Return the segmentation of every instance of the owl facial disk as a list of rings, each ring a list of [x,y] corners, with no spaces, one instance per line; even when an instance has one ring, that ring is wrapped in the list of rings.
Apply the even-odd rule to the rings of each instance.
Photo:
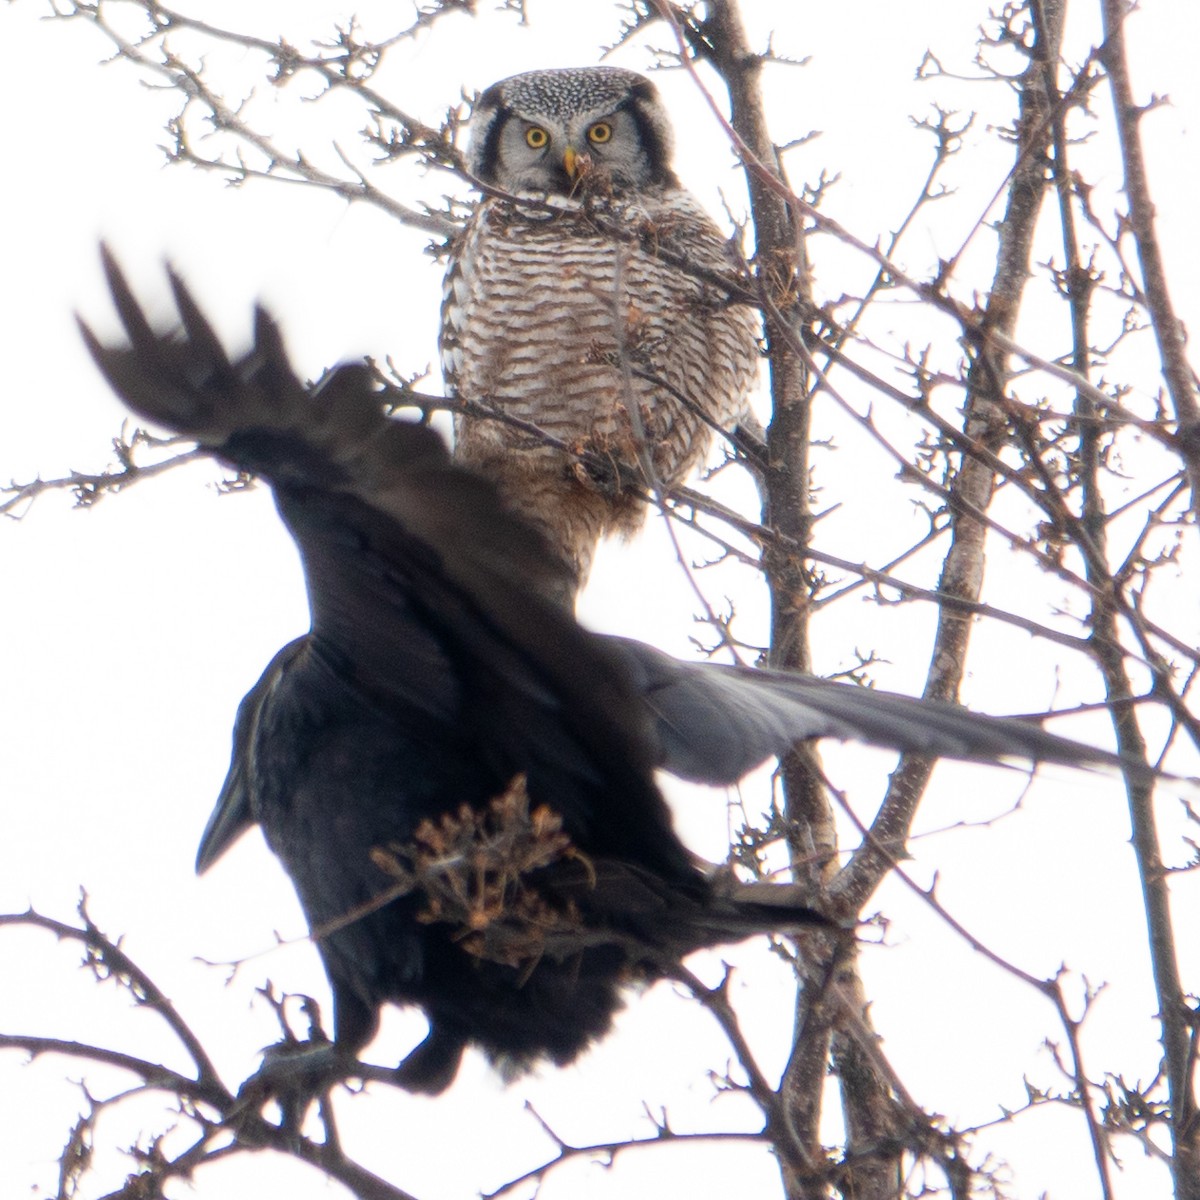
[[[637,74],[613,67],[536,70],[500,81],[483,92],[477,101],[467,159],[469,168],[479,179],[514,193],[572,194],[589,175],[616,194],[679,186],[670,168],[671,128],[653,84]]]

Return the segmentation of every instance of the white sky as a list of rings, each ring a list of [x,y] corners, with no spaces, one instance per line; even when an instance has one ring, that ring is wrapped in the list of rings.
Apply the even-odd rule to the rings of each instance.
[[[250,959],[229,990],[222,971],[195,961],[242,959],[305,931],[290,887],[257,837],[248,838],[202,881],[191,874],[196,841],[224,776],[234,707],[272,653],[307,623],[296,559],[264,492],[218,500],[208,465],[151,481],[84,513],[51,495],[20,524],[0,524],[0,912],[35,907],[67,919],[83,886],[100,927],[118,934],[210,1043],[230,1083],[247,1076],[274,1030],[252,990],[266,976],[288,990],[327,994],[314,950],[303,942]],[[161,165],[161,119],[175,101],[145,90],[125,65],[96,66],[106,46],[88,27],[40,22],[40,3],[0,6],[0,155],[5,181],[0,263],[0,479],[100,468],[123,415],[81,350],[72,313],[111,330],[94,247],[109,238],[144,296],[164,298],[160,263],[172,260],[235,347],[248,333],[251,301],[262,297],[280,317],[300,370],[310,372],[366,352],[415,370],[435,361],[440,268],[420,253],[426,238],[376,213],[279,185],[230,190],[211,177]],[[347,1150],[423,1200],[474,1195],[535,1164],[550,1148],[522,1107],[528,1100],[568,1141],[650,1134],[642,1102],[680,1128],[753,1128],[755,1115],[735,1096],[714,1100],[706,1072],[728,1058],[704,1013],[660,987],[631,1004],[611,1039],[575,1067],[504,1085],[474,1056],[447,1097],[431,1101],[379,1090],[341,1104]],[[1133,1079],[1155,1069],[1151,996],[1122,794],[1110,781],[1058,775],[1004,823],[920,842],[918,870],[938,867],[946,907],[1028,971],[1051,972],[1063,961],[1092,981],[1111,981],[1086,1030],[1094,1068],[1111,1061]],[[916,85],[912,76],[926,46],[967,74],[984,5],[944,0],[915,7],[877,0],[829,4],[743,0],[760,41],[773,26],[778,50],[813,62],[768,73],[777,141],[824,131],[789,158],[794,183],[841,171],[827,211],[868,242],[901,218],[929,159],[907,116],[941,103],[1006,111],[1003,88]],[[916,1098],[955,1123],[987,1121],[1023,1099],[1022,1071],[1060,1087],[1041,1040],[1057,1034],[1048,1008],[947,936],[928,912],[891,888],[879,900],[892,919],[887,950],[867,950],[863,965],[887,1051]],[[383,91],[432,124],[460,94],[532,66],[593,62],[616,26],[609,0],[529,0],[530,28],[506,16],[454,21],[396,52]],[[1173,102],[1144,123],[1176,301],[1193,328],[1200,324],[1193,235],[1200,92],[1190,54],[1200,38],[1200,13],[1176,0],[1146,0],[1131,26],[1137,94],[1169,93]],[[0,990],[0,1031],[45,1032],[151,1053],[155,1022],[78,971],[76,949],[0,930],[8,984]],[[688,1196],[778,1195],[777,1170],[764,1150],[725,1146],[638,1151],[609,1171],[584,1163],[550,1176],[543,1197]],[[56,1157],[79,1104],[78,1066],[0,1054],[0,1194],[53,1195]],[[594,626],[640,634],[685,655],[693,601],[659,529],[632,546],[605,548],[582,610]],[[825,526],[826,548],[868,560],[921,519],[856,479],[889,485],[895,469],[830,416],[843,452],[817,460],[822,484],[844,506]],[[1098,1193],[1079,1116],[1050,1110],[990,1136],[985,1145],[1012,1162],[1013,1194],[1070,1200]],[[990,628],[973,651],[967,699],[994,712],[1070,703],[1080,685],[1026,635]],[[894,661],[875,672],[884,687],[917,689],[927,659],[930,613],[858,605],[820,623],[819,666],[844,667],[855,649],[882,644]],[[955,247],[1003,178],[1008,151],[980,149],[950,175],[959,195],[926,215],[901,258],[916,272]],[[659,80],[679,124],[680,174],[719,214],[721,191],[741,207],[730,157],[712,152],[714,123],[684,77]],[[790,1031],[787,974],[760,946],[737,952],[739,997],[754,1003],[754,1035],[767,1063],[780,1067]],[[922,816],[925,831],[1004,810],[1021,781],[981,769],[945,768]],[[190,1192],[197,1197],[339,1194],[306,1168],[272,1159],[202,1171]],[[329,28],[339,5],[205,3],[204,19],[295,37]],[[687,798],[682,827],[697,849],[717,857],[728,820],[721,797]],[[816,284],[823,299],[863,285],[863,265],[821,242]],[[1166,1175],[1126,1144],[1120,1197],[1166,1197]],[[165,1124],[152,1105],[100,1126],[97,1143],[117,1147]],[[396,167],[376,180],[400,196],[436,199],[451,183]],[[392,1062],[421,1034],[419,1017],[392,1013],[374,1056]],[[745,573],[728,572],[709,593],[735,592],[746,623],[761,621],[762,602]],[[889,759],[830,747],[831,769],[865,761],[861,798],[867,804]],[[1001,556],[988,570],[994,600],[1031,586],[1027,570]],[[1096,38],[1089,5],[1078,4],[1071,60]],[[963,267],[964,292],[987,281],[987,244]],[[382,1],[356,6],[370,29],[398,7]],[[356,119],[307,137],[318,148],[359,128]],[[233,53],[219,68],[255,79],[250,57]],[[650,61],[638,45],[610,60],[637,69]],[[1097,196],[1110,198],[1120,179],[1097,166]],[[1176,908],[1181,927],[1196,917],[1194,885]],[[1059,351],[1055,331],[1034,326],[1021,334]],[[90,1087],[104,1095],[126,1081],[96,1071]],[[122,1178],[116,1161],[92,1185],[100,1195]],[[1184,935],[1185,964],[1195,987],[1200,963]],[[924,317],[897,310],[897,334]],[[1073,728],[1103,738],[1101,722]],[[971,144],[987,142],[982,118]]]

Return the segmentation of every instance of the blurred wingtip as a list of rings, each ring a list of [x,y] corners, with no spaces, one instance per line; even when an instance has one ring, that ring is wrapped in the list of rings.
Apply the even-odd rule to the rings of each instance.
[[[196,875],[205,874],[241,836],[255,824],[240,767],[235,764],[232,768],[200,840],[195,863]]]
[[[259,351],[268,354],[273,358],[285,357],[285,346],[279,324],[269,311],[260,303],[255,303],[253,314],[254,344]]]
[[[79,312],[75,312],[74,317],[78,331],[93,360],[102,368],[103,364],[103,347],[94,332]]]

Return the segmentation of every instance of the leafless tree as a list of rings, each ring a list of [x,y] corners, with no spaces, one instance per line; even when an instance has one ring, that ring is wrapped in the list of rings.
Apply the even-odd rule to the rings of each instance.
[[[798,670],[831,669],[820,642],[828,614],[869,600],[889,620],[916,608],[934,628],[922,694],[957,701],[977,630],[1015,629],[1078,680],[1070,712],[1106,712],[1116,748],[1129,759],[1189,772],[1200,738],[1192,688],[1200,658],[1194,609],[1173,603],[1171,581],[1195,554],[1196,487],[1200,485],[1200,397],[1181,315],[1173,305],[1141,138],[1155,80],[1130,79],[1124,0],[1090,0],[1101,39],[1082,57],[1065,52],[1066,0],[1018,0],[984,13],[974,64],[946,64],[931,51],[918,69],[930,88],[964,75],[1008,98],[984,145],[1008,159],[996,193],[964,225],[958,252],[929,257],[913,235],[971,170],[961,161],[973,116],[938,108],[913,124],[926,141],[929,174],[894,228],[853,229],[838,219],[839,189],[829,176],[803,185],[789,176],[793,147],[776,142],[789,119],[764,99],[764,78],[797,70],[784,48],[750,41],[739,0],[635,0],[614,10],[614,43],[652,47],[657,66],[686,72],[711,103],[747,179],[746,273],[725,285],[762,309],[771,414],[764,443],[730,442],[730,462],[755,476],[762,512],[733,510],[714,481],[654,499],[711,562],[737,562],[761,571],[770,595],[769,643],[761,645],[737,610],[712,599],[698,563],[685,562],[705,603],[699,645]],[[856,956],[837,956],[817,933],[786,949],[797,979],[793,1048],[780,1078],[761,1065],[727,986],[687,981],[726,1033],[735,1063],[717,1086],[746,1091],[758,1105],[788,1200],[1003,1195],[1003,1177],[981,1147],[985,1128],[1050,1104],[1075,1111],[1092,1143],[1091,1192],[1114,1197],[1114,1164],[1131,1149],[1161,1160],[1179,1200],[1200,1199],[1200,1113],[1197,1108],[1198,1005],[1181,962],[1183,910],[1171,900],[1200,864],[1198,814],[1187,798],[1130,781],[1126,791],[1158,1020],[1157,1073],[1133,1083],[1118,1060],[1093,1062],[1082,1035],[1096,990],[1073,973],[1068,945],[1061,971],[1045,975],[981,941],[942,898],[934,874],[908,864],[934,763],[905,756],[873,798],[827,774],[813,749],[799,749],[779,765],[769,797],[749,802],[729,860],[738,872],[765,875],[781,862],[843,919],[869,917],[883,885],[911,890],[951,934],[1053,1012],[1057,1087],[1025,1077],[1026,1101],[973,1128],[952,1124],[911,1093],[872,1027],[871,994]],[[469,105],[424,120],[388,100],[389,51],[408,37],[440,35],[442,18],[475,14],[475,0],[426,0],[408,27],[368,39],[356,25],[315,32],[304,45],[263,38],[149,0],[53,1],[57,20],[90,23],[121,65],[178,95],[167,157],[237,185],[321,189],[427,232],[442,249],[467,212],[460,133]],[[84,914],[78,925],[27,912],[2,919],[80,942],[96,975],[116,977],[165,1022],[193,1064],[188,1073],[85,1042],[3,1034],[0,1045],[123,1067],[145,1088],[165,1092],[196,1136],[183,1152],[146,1142],[120,1197],[151,1197],[211,1160],[266,1146],[301,1158],[364,1198],[408,1195],[365,1171],[342,1153],[329,1097],[312,1132],[229,1090],[176,1006]],[[235,46],[270,84],[359,115],[336,145],[289,145],[261,131],[255,98],[223,91],[206,57]],[[2,511],[21,514],[43,490],[70,489],[86,504],[193,455],[140,431],[119,441],[115,468],[7,488]],[[876,481],[883,506],[924,514],[920,536],[860,534],[830,516],[841,506],[862,516],[860,473],[889,463],[895,479]],[[60,1196],[72,1195],[87,1171],[95,1115],[126,1094],[92,1100],[64,1151]],[[558,1152],[494,1194],[538,1183],[567,1159],[633,1153],[638,1141],[577,1146],[554,1134]],[[865,684],[885,657],[913,659],[900,636],[867,652],[841,642],[834,669]],[[397,162],[428,179],[427,203],[400,202],[380,181],[380,167]],[[396,405],[430,412],[451,402],[413,390],[402,371],[387,367]],[[647,1143],[749,1135],[681,1132],[664,1117]],[[829,1142],[830,1075],[841,1098],[841,1135]],[[843,262],[866,284],[839,292],[831,282]],[[1108,202],[1094,180],[1119,171],[1121,190]],[[988,678],[974,678],[972,700],[987,708]],[[837,440],[864,448],[861,464]]]

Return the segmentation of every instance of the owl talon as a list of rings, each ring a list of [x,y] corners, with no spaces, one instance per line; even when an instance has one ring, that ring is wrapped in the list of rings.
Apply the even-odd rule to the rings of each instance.
[[[571,465],[571,473],[576,482],[593,492],[609,496],[614,496],[622,491],[621,472],[619,463],[610,456],[604,455],[594,449],[576,451],[580,456]]]

